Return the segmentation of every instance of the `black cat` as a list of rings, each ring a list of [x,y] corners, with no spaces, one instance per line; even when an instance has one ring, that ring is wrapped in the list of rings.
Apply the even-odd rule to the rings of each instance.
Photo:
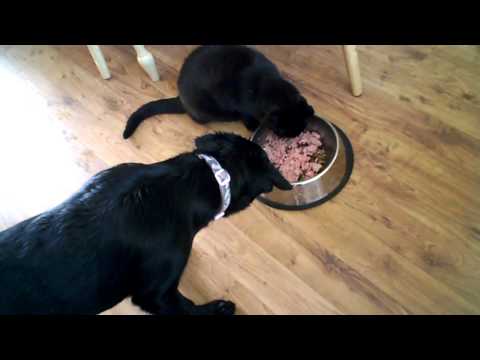
[[[195,234],[220,214],[228,216],[244,209],[260,194],[271,191],[274,186],[284,190],[291,189],[290,185],[273,166],[260,146],[236,135],[226,134],[212,134],[197,138],[195,152],[182,154],[165,161],[149,165],[139,164],[123,164],[103,171],[96,175],[78,192],[57,207],[22,222],[0,233],[0,314],[96,314],[108,309],[130,295],[132,301],[146,311],[155,314],[234,314],[235,305],[229,301],[217,300],[197,306],[178,291],[177,287],[189,256]],[[211,167],[199,155],[213,157],[230,175],[230,197],[223,195]]]
[[[174,98],[162,99],[145,104],[130,116],[123,134],[125,139],[131,136],[140,123],[145,119],[154,115],[169,113],[187,113],[196,121],[202,124],[213,121],[229,121],[242,120],[247,128],[253,131],[264,121],[279,137],[295,137],[305,129],[308,118],[314,114],[313,109],[295,87],[281,76],[276,66],[261,53],[251,48],[243,46],[201,46],[193,51],[186,59],[180,71],[178,82],[179,96]]]

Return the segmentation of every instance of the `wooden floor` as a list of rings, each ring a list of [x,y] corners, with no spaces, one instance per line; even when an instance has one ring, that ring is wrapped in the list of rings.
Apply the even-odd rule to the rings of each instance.
[[[189,264],[181,283],[181,290],[199,304],[220,297],[234,300],[240,314],[479,314],[480,307],[480,46],[358,46],[364,89],[363,97],[356,98],[351,95],[340,46],[258,46],[303,93],[319,114],[331,120],[348,134],[354,146],[356,161],[351,181],[337,197],[318,208],[299,212],[277,211],[256,202],[247,210],[228,219],[219,220],[197,235]],[[151,46],[162,79],[154,84],[138,65],[133,49],[128,46],[103,46],[113,77],[107,81],[101,79],[85,46],[2,46],[0,50],[0,230],[57,204],[79,188],[86,179],[101,169],[124,162],[156,162],[191,149],[194,138],[209,131],[222,129],[248,135],[240,124],[216,124],[206,127],[196,124],[186,116],[168,115],[147,120],[128,142],[121,135],[127,116],[145,101],[176,95],[176,77],[183,60],[195,46]],[[105,313],[114,314],[142,313],[127,300]]]

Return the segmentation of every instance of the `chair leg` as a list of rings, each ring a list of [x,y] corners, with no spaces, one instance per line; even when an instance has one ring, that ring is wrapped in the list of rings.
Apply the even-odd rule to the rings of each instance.
[[[137,54],[137,59],[142,68],[144,69],[151,79],[153,81],[159,81],[159,76],[153,55],[147,50],[146,50],[144,45],[134,45],[134,48]]]
[[[358,57],[356,49],[356,45],[344,45],[343,47],[345,60],[347,69],[348,75],[350,79],[352,92],[354,96],[360,96],[362,93],[362,84],[359,64]]]
[[[99,45],[87,45],[89,51],[101,75],[103,79],[107,79],[111,78],[111,75],[103,54],[101,49]]]

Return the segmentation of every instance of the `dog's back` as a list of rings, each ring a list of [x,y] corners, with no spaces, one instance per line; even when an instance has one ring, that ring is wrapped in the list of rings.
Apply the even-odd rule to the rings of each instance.
[[[120,206],[122,191],[127,191],[143,164],[127,164],[97,174],[78,192],[63,203],[51,210],[26,220],[0,233],[0,314],[70,313],[95,314],[111,307],[127,296],[135,274],[127,271],[133,268],[135,257],[123,241],[122,225],[125,212]]]

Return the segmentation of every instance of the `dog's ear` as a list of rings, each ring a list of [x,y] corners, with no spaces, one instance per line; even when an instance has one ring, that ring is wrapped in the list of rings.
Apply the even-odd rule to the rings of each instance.
[[[227,152],[231,150],[234,145],[234,140],[231,135],[223,133],[215,133],[213,134],[207,134],[202,136],[195,139],[195,145],[198,151],[202,153],[207,153],[214,154],[212,153],[222,154]]]
[[[292,186],[274,166],[274,165],[270,163],[269,166],[269,175],[272,182],[274,186],[281,190],[290,190],[293,188]]]
[[[201,136],[195,139],[195,145],[197,149],[201,152],[214,152],[218,150],[218,144],[215,138],[215,134],[209,134]]]

